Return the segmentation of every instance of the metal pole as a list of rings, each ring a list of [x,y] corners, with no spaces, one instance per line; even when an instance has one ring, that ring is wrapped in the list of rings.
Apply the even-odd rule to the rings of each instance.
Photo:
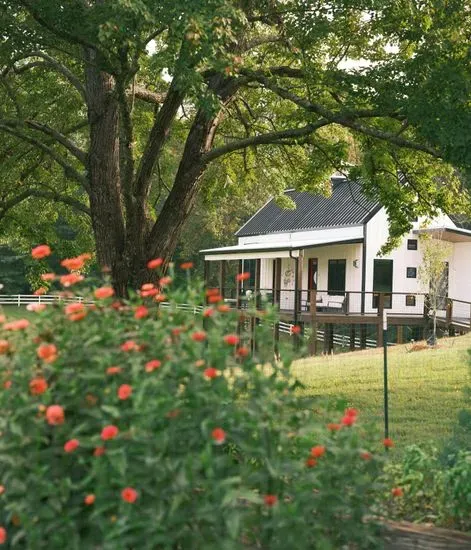
[[[384,428],[385,438],[389,438],[389,418],[388,395],[388,371],[387,348],[387,314],[386,310],[383,310],[383,339],[384,361]]]

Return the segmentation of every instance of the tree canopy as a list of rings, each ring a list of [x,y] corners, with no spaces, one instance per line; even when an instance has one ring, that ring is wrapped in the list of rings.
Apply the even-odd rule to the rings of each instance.
[[[64,216],[85,235],[92,228],[99,264],[110,266],[118,292],[147,278],[146,260],[159,255],[170,260],[197,198],[201,193],[216,211],[218,202],[232,193],[236,198],[260,190],[256,197],[268,193],[281,198],[284,187],[323,191],[333,170],[348,171],[350,177],[361,179],[367,192],[379,198],[389,211],[392,245],[418,215],[433,215],[438,209],[453,212],[470,210],[466,191],[471,159],[469,138],[470,98],[469,48],[470,12],[468,2],[441,0],[337,0],[314,2],[310,0],[78,0],[1,0],[3,45],[0,54],[0,130],[4,138],[1,145],[0,222],[7,232],[12,228],[30,233],[36,222]]]

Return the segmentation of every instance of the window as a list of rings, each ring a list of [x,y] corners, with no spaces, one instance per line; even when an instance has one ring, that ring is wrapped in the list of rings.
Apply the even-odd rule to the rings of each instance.
[[[406,274],[407,278],[416,278],[417,276],[417,268],[413,267],[407,267]]]
[[[414,295],[406,295],[406,306],[411,307],[417,306],[416,305],[416,296]]]
[[[335,259],[333,260],[329,260],[328,265],[328,295],[343,295],[345,291],[346,275],[346,259]]]
[[[417,239],[408,239],[407,242],[407,249],[410,250],[417,250],[418,248],[418,243]]]
[[[393,260],[374,259],[373,284],[373,293],[384,293],[384,307],[390,309],[392,306],[392,298],[393,274]],[[377,308],[379,304],[379,294],[373,294],[373,300],[372,307]]]
[[[256,260],[252,259],[248,260],[242,260],[242,272],[250,272],[250,278],[242,283],[242,287],[248,289],[253,289],[255,286],[255,278],[256,264]]]

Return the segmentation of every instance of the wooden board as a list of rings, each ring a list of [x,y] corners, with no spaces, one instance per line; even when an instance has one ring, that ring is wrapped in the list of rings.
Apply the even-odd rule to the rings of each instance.
[[[455,531],[428,526],[408,523],[404,522],[399,523],[393,522],[388,522],[385,526],[385,550],[471,550],[471,535]]]

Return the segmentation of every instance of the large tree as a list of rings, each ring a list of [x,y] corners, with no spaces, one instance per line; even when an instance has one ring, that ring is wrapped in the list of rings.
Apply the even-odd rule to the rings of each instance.
[[[57,202],[91,221],[99,264],[111,267],[114,284],[119,294],[147,279],[146,260],[159,255],[169,261],[208,172],[233,174],[232,182],[262,176],[279,196],[285,183],[304,189],[320,190],[333,169],[344,169],[354,149],[357,166],[350,175],[364,178],[366,190],[378,196],[389,210],[393,238],[406,230],[415,216],[462,206],[461,179],[447,161],[451,160],[463,170],[468,160],[450,152],[450,133],[430,131],[429,113],[420,114],[420,98],[431,101],[436,91],[424,92],[436,72],[441,70],[450,56],[455,56],[462,71],[467,72],[450,37],[450,26],[436,10],[445,1],[431,0],[425,10],[413,0],[394,1],[336,0],[315,2],[303,0],[81,0],[1,0],[2,22],[0,130],[5,137],[0,153],[9,167],[0,188],[0,221],[16,209],[40,204],[46,213]],[[448,41],[435,64],[413,66],[421,56],[431,60],[438,44],[426,39],[435,25],[438,37]],[[460,9],[451,6],[455,19]],[[466,107],[454,104],[455,112]]]

